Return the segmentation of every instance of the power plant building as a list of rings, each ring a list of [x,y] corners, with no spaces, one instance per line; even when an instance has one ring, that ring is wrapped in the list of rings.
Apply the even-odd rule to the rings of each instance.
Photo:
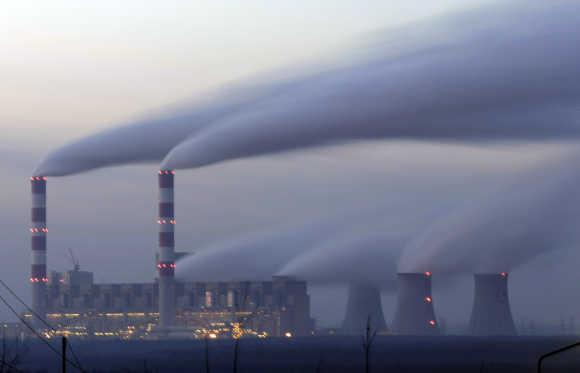
[[[310,301],[305,282],[291,277],[274,277],[271,281],[253,282],[248,281],[232,282],[175,282],[175,328],[181,331],[176,336],[191,338],[210,338],[252,336],[258,337],[275,336],[301,336],[310,335],[315,327],[310,315]],[[57,331],[65,335],[82,337],[143,338],[154,338],[160,317],[158,306],[160,288],[158,283],[95,284],[92,272],[76,270],[63,273],[53,272],[47,287],[47,321],[56,327]]]

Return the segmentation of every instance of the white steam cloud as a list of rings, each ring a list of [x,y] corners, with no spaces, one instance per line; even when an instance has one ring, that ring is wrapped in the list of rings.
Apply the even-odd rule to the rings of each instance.
[[[382,289],[391,291],[396,289],[396,277],[397,263],[401,252],[409,239],[407,235],[398,235],[393,233],[361,231],[356,231],[334,237],[321,243],[290,261],[279,271],[277,275],[292,275],[306,280],[310,283],[323,284],[370,283]]]
[[[404,251],[398,268],[404,272],[429,271],[455,273],[475,273],[480,272],[495,273],[510,271],[516,267],[547,251],[559,249],[579,243],[580,235],[577,231],[577,226],[580,221],[580,173],[577,168],[580,161],[580,151],[557,160],[552,160],[528,173],[522,175],[508,188],[483,198],[476,199],[469,206],[438,221],[423,234],[416,238]]]
[[[580,3],[567,1],[552,1],[548,3],[514,1],[478,13],[462,14],[460,18],[448,18],[445,27],[435,21],[431,29],[439,29],[439,35],[462,34],[446,44],[431,41],[417,42],[403,54],[395,57],[386,46],[382,55],[357,62],[347,67],[313,77],[269,100],[264,100],[234,115],[226,117],[175,147],[163,161],[163,167],[175,169],[199,167],[228,160],[353,140],[384,138],[409,138],[441,140],[534,140],[579,138],[580,132],[580,48],[580,34],[576,31],[580,20]]]

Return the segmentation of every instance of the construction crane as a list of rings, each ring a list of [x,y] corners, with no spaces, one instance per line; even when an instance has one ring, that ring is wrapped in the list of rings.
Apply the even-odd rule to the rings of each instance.
[[[73,264],[74,271],[79,271],[80,269],[80,265],[79,261],[75,256],[73,250],[70,248],[68,249],[71,260]]]

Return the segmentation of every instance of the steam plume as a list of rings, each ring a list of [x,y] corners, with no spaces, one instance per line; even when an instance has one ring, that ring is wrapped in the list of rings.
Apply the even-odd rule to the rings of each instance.
[[[264,97],[273,97],[280,91],[300,84],[300,80],[288,81],[281,80],[269,85],[262,85],[248,82],[224,88],[195,103],[177,109],[167,110],[162,114],[126,125],[105,130],[69,143],[47,155],[36,168],[32,174],[47,176],[63,176],[88,171],[94,169],[126,164],[160,162],[173,147],[205,126],[222,117],[236,112]]]
[[[332,235],[336,228],[347,223],[337,218],[327,222],[314,222],[284,227],[247,235],[212,245],[194,254],[179,260],[176,264],[176,277],[180,279],[209,281],[240,280],[268,280],[286,263],[294,257],[307,250],[318,241]]]
[[[522,1],[515,1],[458,19],[446,19],[449,26],[442,27],[435,21],[433,28],[443,35],[464,34],[445,45],[428,41],[412,47],[412,52],[395,57],[387,52],[326,74],[319,75],[270,99],[219,121],[174,148],[163,161],[164,168],[182,168],[199,167],[227,160],[346,141],[382,138],[409,138],[447,140],[528,140],[563,139],[580,135],[579,111],[580,93],[580,34],[576,31],[580,20],[580,3],[564,1],[532,4]]]
[[[580,237],[576,229],[580,216],[580,192],[577,187],[580,177],[577,166],[580,160],[580,151],[562,158],[551,161],[518,178],[510,187],[492,195],[477,200],[470,205],[446,218],[440,220],[427,231],[412,242],[404,251],[398,268],[403,272],[431,271],[456,273],[461,272],[490,273],[508,271],[542,253],[575,243]]]
[[[396,286],[396,266],[399,256],[409,237],[390,233],[379,233],[360,230],[329,239],[319,244],[288,262],[277,274],[284,275],[294,275],[311,283],[323,284],[369,283],[383,290],[394,290]]]

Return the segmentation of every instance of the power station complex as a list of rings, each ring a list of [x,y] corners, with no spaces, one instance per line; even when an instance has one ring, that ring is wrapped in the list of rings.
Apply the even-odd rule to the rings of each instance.
[[[150,283],[120,284],[94,284],[92,273],[75,269],[64,273],[52,272],[49,279],[47,272],[46,176],[31,176],[32,197],[31,230],[32,261],[30,278],[32,294],[31,312],[25,314],[38,329],[47,328],[41,317],[54,327],[53,333],[84,337],[135,338],[203,337],[213,338],[250,336],[261,337],[275,336],[286,337],[311,335],[314,331],[314,322],[310,316],[310,299],[305,282],[292,277],[273,277],[271,281],[205,282],[182,282],[175,279],[175,259],[174,170],[160,170],[158,174],[159,189],[158,214],[158,250],[156,266],[157,279]],[[369,283],[355,283],[350,285],[346,313],[341,332],[347,334],[361,334],[369,323],[376,331],[407,335],[437,335],[441,333],[435,313],[431,282],[433,273],[398,273],[397,305],[392,324],[388,327],[383,314],[379,288]],[[473,335],[512,335],[516,333],[508,298],[507,273],[474,274],[474,299],[469,329]]]

